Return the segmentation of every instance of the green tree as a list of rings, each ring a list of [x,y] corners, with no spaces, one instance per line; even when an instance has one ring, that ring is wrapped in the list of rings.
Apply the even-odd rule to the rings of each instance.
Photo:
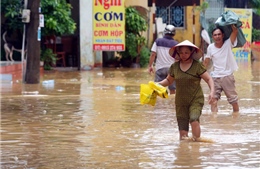
[[[258,15],[260,15],[260,1],[258,0],[249,0],[249,3],[252,7],[254,12]]]
[[[39,24],[39,8],[41,5],[42,13],[44,14],[45,22],[45,26],[42,30],[43,35],[55,35],[70,34],[74,33],[76,27],[75,23],[71,17],[71,5],[66,2],[66,0],[28,0],[28,7],[31,11],[30,19],[30,23],[26,24],[27,30],[27,45],[27,61],[25,79],[24,79],[26,83],[39,83],[39,76],[40,48],[40,44],[37,40],[37,34],[31,32],[37,32]],[[21,2],[25,2],[22,0],[1,0],[1,15],[4,16],[4,20],[2,22],[2,27],[10,33],[17,31],[22,35],[23,25],[21,18],[22,9],[25,8]]]
[[[249,0],[249,4],[255,14],[254,16],[253,14],[253,22],[252,37],[252,42],[256,41],[260,41],[260,31],[259,27],[260,11],[260,0]]]
[[[22,32],[23,24],[21,21],[21,10],[23,9],[23,5],[21,2],[21,0],[1,0],[1,16],[4,16],[3,20],[1,21],[2,27],[5,30],[11,33],[18,30],[18,31]]]
[[[125,28],[126,28],[125,37],[125,44],[126,48],[125,51],[119,52],[118,53],[122,56],[121,61],[123,62],[127,61],[131,63],[134,62],[139,63],[140,59],[140,53],[143,48],[141,47],[146,45],[145,43],[146,39],[142,36],[142,32],[147,30],[148,26],[148,24],[144,18],[135,8],[130,6],[126,8],[125,13],[125,19],[126,23]],[[124,66],[130,66],[128,64]]]
[[[41,8],[42,12],[44,15],[45,22],[45,26],[42,30],[42,34],[45,35],[56,35],[69,34],[73,34],[76,28],[76,24],[72,18],[71,17],[71,12],[72,6],[65,1],[67,0],[41,0]],[[22,10],[24,7],[20,0],[1,0],[1,13],[3,17],[4,15],[4,20],[2,21],[2,25],[5,29],[6,30],[13,32],[14,31],[22,31],[23,27],[23,24],[21,20],[21,16]]]
[[[72,6],[65,1],[67,0],[41,0],[41,4],[42,12],[44,15],[45,22],[45,26],[42,31],[43,35],[58,35],[69,34],[73,34],[76,28],[76,24],[72,18],[71,17],[71,12]]]
[[[204,1],[204,2],[201,3],[201,5],[196,7],[196,11],[197,10],[201,12],[204,17],[205,15],[205,13],[208,7],[209,7],[209,3]]]

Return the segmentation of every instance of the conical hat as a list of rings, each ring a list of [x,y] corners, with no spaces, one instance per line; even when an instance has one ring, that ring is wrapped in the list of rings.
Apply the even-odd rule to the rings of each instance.
[[[192,50],[192,58],[196,60],[198,60],[203,56],[203,52],[195,45],[189,41],[187,40],[184,41],[176,45],[169,50],[169,52],[170,56],[178,60],[180,59],[180,58],[177,51],[178,51],[180,46],[189,46],[194,48],[194,50]]]

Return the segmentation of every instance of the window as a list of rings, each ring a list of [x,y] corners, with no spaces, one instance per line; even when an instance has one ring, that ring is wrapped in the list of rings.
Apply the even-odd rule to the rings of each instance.
[[[161,17],[163,21],[163,23],[170,24],[174,25],[176,28],[185,28],[185,7],[183,6],[173,6],[169,8],[163,7],[156,7],[156,17]]]
[[[171,8],[171,20],[172,24],[176,27],[184,28],[185,26],[185,11],[183,6],[177,6],[173,8]]]

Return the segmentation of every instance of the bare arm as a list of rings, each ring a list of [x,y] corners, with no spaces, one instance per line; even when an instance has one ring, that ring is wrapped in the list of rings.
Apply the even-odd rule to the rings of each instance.
[[[210,73],[204,72],[201,76],[201,77],[208,85],[210,89],[210,92],[208,102],[211,103],[213,102],[215,90],[214,89],[214,83],[212,77],[208,74]]]
[[[232,26],[231,24],[232,32],[230,36],[231,43],[234,44],[235,41],[237,37],[238,32],[238,28],[233,24]]]
[[[165,79],[159,82],[158,83],[163,86],[165,87],[170,85],[174,82],[174,78],[172,76],[168,75]]]
[[[210,61],[210,59],[209,58],[205,58],[203,62],[203,64],[207,69]]]
[[[148,70],[150,73],[154,73],[153,66],[154,61],[156,57],[156,52],[153,52],[152,50],[149,61],[149,66]]]

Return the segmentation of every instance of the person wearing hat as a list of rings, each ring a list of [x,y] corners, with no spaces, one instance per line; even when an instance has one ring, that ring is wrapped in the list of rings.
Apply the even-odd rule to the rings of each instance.
[[[211,105],[214,92],[214,84],[213,80],[202,63],[199,60],[203,54],[201,50],[196,46],[189,41],[186,40],[173,47],[169,50],[169,54],[178,61],[172,64],[169,70],[167,77],[163,80],[158,83],[165,87],[171,85],[175,80],[176,84],[176,93],[175,97],[176,113],[179,131],[180,140],[184,139],[188,137],[189,128],[189,124],[191,125],[192,133],[192,138],[197,141],[199,140],[201,134],[200,123],[200,118],[202,110],[204,103],[204,96],[203,91],[201,85],[201,79],[203,79],[208,85],[210,89],[210,92],[208,100]]]
[[[162,80],[167,76],[169,68],[174,61],[175,61],[174,58],[170,57],[169,54],[169,49],[173,46],[174,46],[179,43],[175,40],[173,38],[175,35],[175,27],[172,25],[167,25],[165,28],[164,32],[164,36],[161,38],[157,38],[153,44],[153,45],[151,49],[151,53],[149,61],[149,70],[148,68],[149,73],[154,73],[154,70],[153,65],[155,61],[155,82],[158,82]],[[169,86],[168,87],[170,91],[170,94],[175,94],[175,88],[176,90],[175,83],[174,83]]]
[[[215,113],[218,112],[217,103],[221,96],[221,92],[224,91],[228,102],[232,105],[233,109],[233,113],[238,113],[239,111],[238,99],[238,95],[235,89],[235,79],[233,73],[235,71],[239,68],[235,60],[234,55],[231,49],[237,45],[237,39],[238,29],[235,25],[231,25],[232,32],[227,40],[223,40],[225,35],[224,32],[220,27],[216,27],[212,32],[212,37],[215,43],[210,44],[207,49],[207,54],[205,57],[203,64],[207,67],[211,59],[213,66],[213,71],[210,73],[214,81],[215,87],[215,92],[214,101],[211,107],[211,111]]]

